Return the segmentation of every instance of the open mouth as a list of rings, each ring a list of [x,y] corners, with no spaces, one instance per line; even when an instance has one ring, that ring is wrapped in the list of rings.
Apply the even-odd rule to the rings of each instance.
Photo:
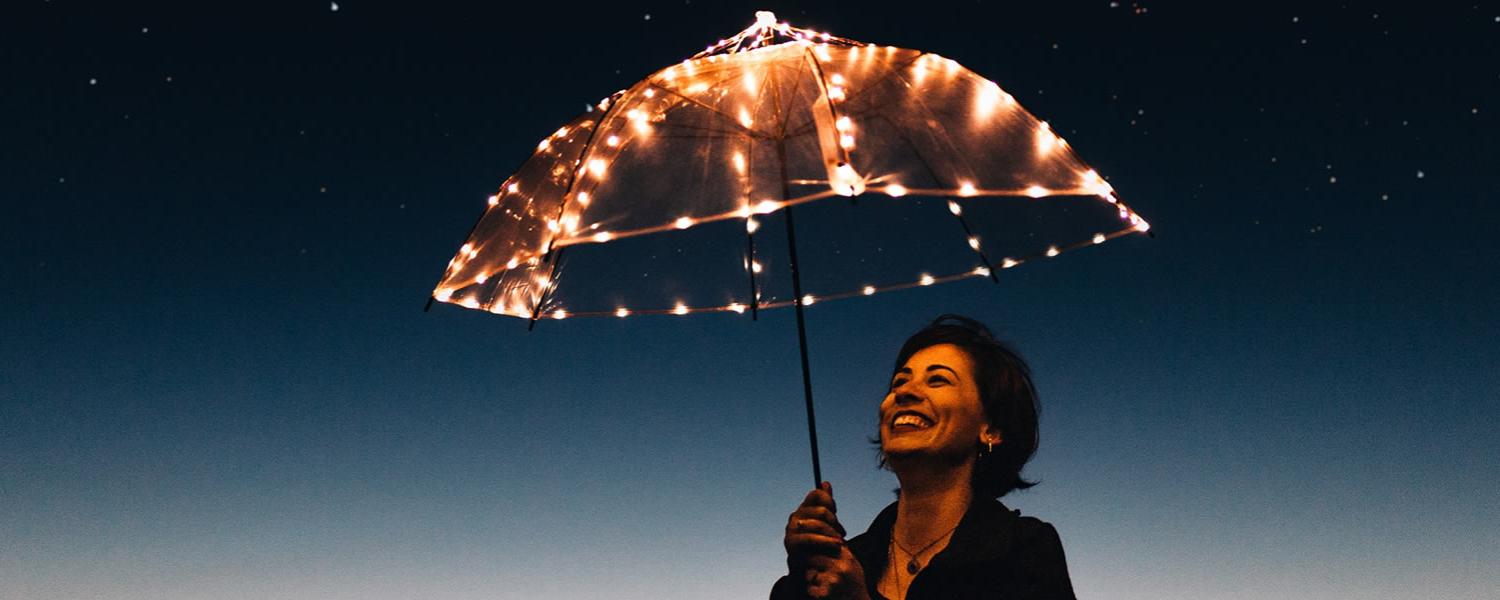
[[[912,411],[900,411],[892,418],[891,425],[892,430],[897,432],[914,431],[923,430],[931,427],[934,423],[931,419],[922,414]]]

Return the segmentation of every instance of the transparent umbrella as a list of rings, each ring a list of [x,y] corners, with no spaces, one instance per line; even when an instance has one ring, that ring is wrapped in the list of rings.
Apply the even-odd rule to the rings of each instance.
[[[973,278],[999,279],[1002,270],[1150,228],[1049,124],[1032,116],[999,86],[939,54],[864,43],[791,26],[762,11],[752,26],[601,101],[539,142],[534,153],[493,195],[432,293],[431,300],[528,320],[580,317],[730,313],[755,317],[762,310],[791,307],[796,311],[815,482],[821,481],[803,309],[816,303]]]

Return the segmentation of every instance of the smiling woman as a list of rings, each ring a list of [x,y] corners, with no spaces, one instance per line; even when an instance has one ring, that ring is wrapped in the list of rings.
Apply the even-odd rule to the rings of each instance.
[[[982,324],[966,317],[945,314],[907,340],[899,351],[889,391],[879,407],[879,435],[882,465],[894,472],[901,484],[897,502],[884,509],[865,533],[846,541],[844,528],[838,521],[830,483],[811,491],[788,520],[784,538],[790,571],[773,586],[771,600],[817,598],[909,600],[983,598],[1074,599],[1060,538],[1051,525],[1007,508],[996,499],[1011,491],[1031,487],[1019,474],[1038,446],[1037,396],[1026,363]]]

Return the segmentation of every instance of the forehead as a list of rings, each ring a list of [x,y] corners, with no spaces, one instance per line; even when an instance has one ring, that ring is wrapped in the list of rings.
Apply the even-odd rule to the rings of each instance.
[[[952,344],[943,343],[924,348],[916,352],[909,357],[903,367],[919,373],[932,365],[942,365],[950,368],[962,375],[969,375],[972,371],[972,364],[967,353],[957,346]]]

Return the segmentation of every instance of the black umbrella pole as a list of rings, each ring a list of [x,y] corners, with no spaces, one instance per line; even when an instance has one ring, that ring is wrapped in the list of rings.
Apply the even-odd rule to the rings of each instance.
[[[822,481],[816,430],[804,313],[796,249],[792,207],[788,206],[783,210],[786,220],[790,265],[794,296],[794,305],[796,316],[807,418],[814,480],[814,487],[818,487]]]

